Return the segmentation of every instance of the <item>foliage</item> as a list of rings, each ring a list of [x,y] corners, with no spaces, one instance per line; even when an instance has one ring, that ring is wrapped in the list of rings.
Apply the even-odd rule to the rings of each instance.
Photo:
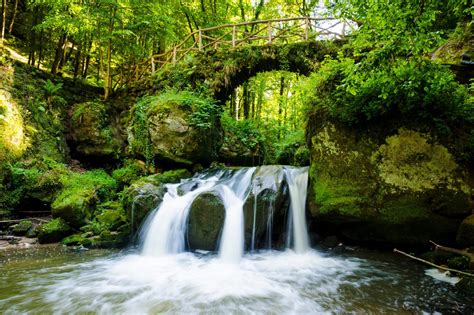
[[[205,95],[200,94],[187,91],[182,91],[168,90],[156,96],[146,96],[139,99],[131,112],[131,129],[133,137],[130,141],[131,150],[135,152],[140,152],[146,159],[147,163],[147,167],[154,162],[154,154],[149,131],[149,117],[153,115],[162,116],[173,111],[180,112],[185,116],[181,117],[191,126],[196,128],[196,130],[201,131],[214,130],[217,126],[218,117],[220,112],[220,107],[216,104],[214,100]]]
[[[122,188],[129,185],[133,182],[137,180],[141,176],[145,175],[144,169],[136,162],[131,161],[131,162],[127,161],[124,166],[113,171],[112,176],[117,182],[120,188]]]
[[[223,113],[221,119],[221,123],[225,131],[233,135],[246,147],[252,150],[259,148],[264,150],[266,139],[259,129],[254,121],[250,120],[236,120],[230,117],[228,113]]]
[[[455,81],[453,74],[445,67],[432,62],[417,58],[403,59],[397,59],[387,63],[375,66],[371,64],[357,63],[354,59],[341,57],[339,60],[327,59],[319,72],[312,75],[309,84],[314,94],[308,94],[307,103],[310,110],[318,110],[347,125],[356,125],[360,126],[371,122],[405,117],[417,122],[423,121],[435,126],[440,133],[449,134],[451,130],[460,120],[473,119],[473,107],[467,102],[468,94],[466,88]]]
[[[57,84],[53,83],[50,79],[48,79],[44,82],[43,87],[44,91],[47,96],[52,96],[56,94],[62,89],[63,85],[63,83],[59,82]]]

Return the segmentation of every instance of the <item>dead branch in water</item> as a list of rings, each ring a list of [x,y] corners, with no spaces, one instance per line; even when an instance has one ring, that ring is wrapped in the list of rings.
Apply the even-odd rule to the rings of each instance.
[[[450,268],[437,265],[428,261],[414,256],[399,250],[395,248],[394,251],[394,252],[399,253],[405,256],[418,261],[424,263],[442,270],[450,271],[451,272],[456,273],[467,276],[474,277],[474,274]]]

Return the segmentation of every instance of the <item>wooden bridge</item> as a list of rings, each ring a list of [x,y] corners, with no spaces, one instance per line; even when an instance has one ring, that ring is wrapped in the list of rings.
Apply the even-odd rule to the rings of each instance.
[[[176,63],[185,59],[188,55],[210,49],[226,48],[230,49],[250,45],[265,45],[291,43],[300,41],[342,39],[356,28],[350,22],[331,18],[296,17],[294,18],[285,18],[253,21],[234,24],[228,24],[196,30],[188,35],[180,42],[165,52],[153,55],[147,60],[139,65],[135,69],[135,78],[139,79],[146,73],[153,73],[159,70],[166,65]]]

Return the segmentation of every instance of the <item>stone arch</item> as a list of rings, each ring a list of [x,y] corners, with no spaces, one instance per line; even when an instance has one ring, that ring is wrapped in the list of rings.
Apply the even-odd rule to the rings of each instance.
[[[335,56],[342,46],[343,41],[310,41],[306,42],[278,45],[250,46],[237,49],[221,50],[210,50],[192,57],[187,61],[165,67],[154,76],[153,83],[153,91],[159,91],[168,88],[197,90],[208,89],[212,95],[219,103],[224,104],[234,89],[252,77],[261,72],[284,70],[305,75],[317,70],[320,63],[327,55]]]

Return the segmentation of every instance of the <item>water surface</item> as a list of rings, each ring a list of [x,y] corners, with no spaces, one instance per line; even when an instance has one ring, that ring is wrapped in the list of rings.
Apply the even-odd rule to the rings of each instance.
[[[0,279],[0,310],[6,314],[29,313],[96,313],[103,314],[120,313],[135,314],[139,313],[266,314],[373,313],[399,314],[428,313],[456,313],[456,308],[468,312],[474,301],[456,290],[451,284],[441,282],[426,275],[424,266],[415,264],[411,261],[393,254],[363,250],[347,250],[341,253],[323,252],[312,250],[303,254],[295,254],[291,249],[284,252],[264,251],[253,254],[245,254],[239,264],[224,263],[214,254],[204,255],[184,253],[159,257],[142,256],[133,252],[123,253],[100,250],[80,251],[67,250],[61,247],[43,247],[39,249],[29,249],[13,254],[0,253],[1,270]]]

